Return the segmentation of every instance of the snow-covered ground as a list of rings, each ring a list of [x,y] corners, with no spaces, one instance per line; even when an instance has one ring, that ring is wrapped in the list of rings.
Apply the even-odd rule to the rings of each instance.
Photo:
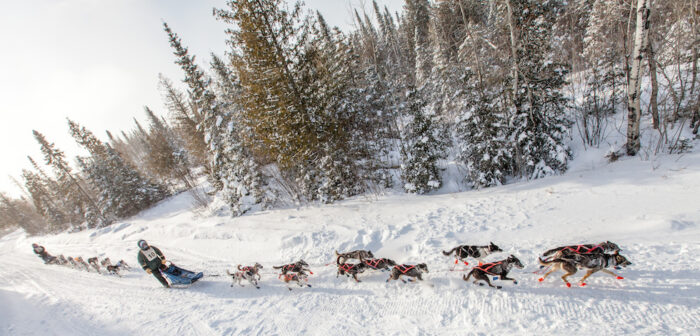
[[[392,195],[359,198],[332,205],[262,212],[238,218],[204,215],[191,210],[191,198],[183,193],[136,217],[101,230],[29,238],[19,231],[0,238],[0,335],[312,335],[503,334],[700,334],[700,154],[660,157],[650,162],[628,157],[611,164],[604,163],[600,153],[590,152],[574,160],[567,175],[476,191],[428,196]],[[30,244],[37,241],[53,254],[109,257],[114,261],[122,259],[136,267],[137,240],[142,238],[161,248],[168,258],[183,267],[205,272],[206,278],[186,289],[165,289],[151,276],[137,268],[120,279],[43,263],[32,253]],[[620,272],[624,281],[599,272],[590,278],[586,287],[566,288],[556,275],[539,284],[537,255],[549,248],[571,243],[596,243],[607,240],[618,243],[634,265]],[[504,283],[501,291],[462,281],[463,271],[449,271],[453,260],[440,252],[461,244],[487,244],[491,240],[506,251],[486,258],[491,262],[515,254],[527,267],[510,272],[520,284]],[[371,249],[375,255],[404,263],[427,262],[430,272],[421,283],[384,282],[389,275],[379,272],[361,274],[359,284],[346,277],[336,278],[333,250],[346,251],[355,249]],[[301,258],[310,263],[315,274],[309,278],[313,287],[288,291],[271,268]],[[262,289],[231,287],[224,270],[258,261],[264,265]],[[582,270],[573,279],[583,276]]]

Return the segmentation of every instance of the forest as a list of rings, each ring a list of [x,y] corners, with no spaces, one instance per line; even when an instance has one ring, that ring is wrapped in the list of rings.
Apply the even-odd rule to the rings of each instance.
[[[67,131],[88,154],[71,160],[38,130],[33,131],[43,157],[29,158],[29,165],[14,182],[24,193],[17,199],[0,192],[0,230],[20,228],[33,235],[104,227],[150,207],[169,196],[190,191],[199,207],[223,205],[233,217],[262,210],[316,203],[331,203],[362,194],[379,194],[388,189],[426,195],[443,187],[446,162],[458,163],[465,185],[477,189],[564,173],[575,154],[568,144],[579,136],[587,147],[605,147],[615,115],[625,115],[627,143],[609,151],[607,158],[679,154],[692,149],[692,140],[681,137],[681,130],[690,128],[696,136],[700,125],[700,80],[697,67],[700,44],[700,1],[676,0],[406,0],[402,13],[392,13],[374,3],[371,11],[354,11],[355,30],[346,32],[329,26],[322,15],[297,2],[281,0],[229,0],[224,8],[213,8],[213,19],[227,23],[227,53],[211,56],[211,64],[200,64],[170,25],[163,23],[164,36],[172,47],[174,62],[182,68],[182,79],[159,78],[168,113],[158,115],[146,106],[147,125],[135,121],[133,128],[101,138],[72,119],[67,121]],[[647,126],[654,130],[652,140],[642,141],[639,129]]]

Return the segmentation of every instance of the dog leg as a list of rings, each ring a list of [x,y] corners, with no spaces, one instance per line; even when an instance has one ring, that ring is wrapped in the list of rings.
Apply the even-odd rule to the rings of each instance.
[[[359,282],[357,283],[362,282],[357,278],[356,274],[353,274],[352,276],[356,282]]]
[[[503,280],[508,280],[513,281],[514,284],[517,284],[517,280],[516,279],[507,277],[507,275],[500,275],[500,279]]]
[[[565,282],[566,286],[570,288],[571,286],[571,285],[567,279],[567,277],[572,275],[576,272],[568,272],[560,278]]]
[[[585,276],[580,279],[579,283],[581,286],[585,286],[586,285],[585,280],[594,273],[597,271],[595,270],[589,270]]]
[[[548,276],[552,273],[558,269],[555,267],[552,268],[552,269],[544,274],[543,277],[542,277],[537,281],[542,282],[546,279],[547,275]]]
[[[484,280],[489,286],[493,288],[499,289],[503,288],[500,286],[494,286],[490,281],[488,277],[489,276],[484,275],[480,275],[481,280]]]

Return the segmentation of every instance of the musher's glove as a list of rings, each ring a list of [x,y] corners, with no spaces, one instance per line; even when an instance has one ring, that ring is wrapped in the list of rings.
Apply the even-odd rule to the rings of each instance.
[[[152,270],[149,268],[148,267],[145,271],[147,272],[145,273],[152,274]]]

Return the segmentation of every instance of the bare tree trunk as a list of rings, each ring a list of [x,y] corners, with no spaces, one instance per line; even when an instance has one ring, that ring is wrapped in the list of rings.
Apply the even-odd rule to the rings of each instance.
[[[628,89],[628,117],[627,138],[626,151],[629,156],[633,156],[637,154],[640,149],[640,131],[641,109],[640,99],[641,87],[641,65],[643,58],[642,54],[644,47],[645,36],[648,32],[649,26],[649,16],[650,10],[648,7],[648,0],[637,0],[637,14],[632,64]]]
[[[659,131],[659,125],[660,121],[658,107],[658,83],[657,79],[656,66],[655,55],[651,36],[651,32],[650,23],[649,25],[648,31],[645,37],[646,39],[646,49],[647,60],[649,68],[651,85],[650,106],[653,128]],[[649,7],[651,7],[651,0],[649,0]]]
[[[513,21],[513,15],[510,0],[505,1],[507,7],[508,23],[510,32],[510,36],[511,56],[513,63],[513,100],[515,101],[517,98],[517,94],[519,83],[519,61],[517,52],[518,46],[518,41],[516,35],[516,28]],[[516,109],[518,108],[516,105]]]

